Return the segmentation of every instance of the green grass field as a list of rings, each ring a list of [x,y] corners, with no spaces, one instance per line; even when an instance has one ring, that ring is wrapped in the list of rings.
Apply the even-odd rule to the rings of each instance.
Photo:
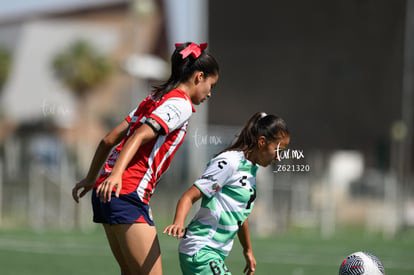
[[[414,232],[407,232],[392,240],[384,240],[381,236],[367,235],[356,230],[347,230],[328,240],[323,240],[315,233],[307,231],[296,231],[285,235],[268,238],[253,237],[253,244],[256,258],[258,262],[256,274],[311,275],[337,274],[339,265],[346,255],[354,251],[365,250],[376,254],[382,261],[386,269],[386,275],[414,275]],[[118,268],[110,253],[103,231],[99,229],[92,233],[73,233],[51,232],[37,233],[21,230],[17,231],[7,230],[0,231],[0,275],[33,275],[60,274],[86,275],[97,274],[101,275],[110,274],[119,274]],[[180,274],[177,257],[177,240],[160,235],[163,259],[164,274],[171,275]],[[241,274],[245,263],[237,239],[233,251],[226,261],[233,274]],[[161,226],[157,229],[161,231]]]

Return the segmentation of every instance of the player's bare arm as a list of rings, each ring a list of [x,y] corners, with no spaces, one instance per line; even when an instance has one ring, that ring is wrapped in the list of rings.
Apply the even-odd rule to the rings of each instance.
[[[116,188],[116,195],[118,198],[122,185],[122,175],[130,161],[131,161],[141,145],[153,139],[158,135],[150,126],[146,124],[142,124],[134,133],[128,140],[125,144],[114,167],[110,176],[97,187],[96,194],[100,196],[102,202],[109,202],[111,199],[111,194],[114,187]]]
[[[185,230],[184,223],[189,211],[194,203],[204,195],[202,193],[196,186],[192,185],[182,196],[179,200],[177,204],[176,211],[173,224],[166,227],[163,232],[164,234],[166,233],[170,236],[177,237],[177,239],[182,238]]]
[[[124,120],[120,123],[105,136],[100,142],[97,148],[87,175],[84,179],[78,182],[72,190],[72,196],[74,200],[78,203],[80,198],[84,196],[87,192],[91,190],[100,171],[103,165],[111,151],[113,147],[119,143],[126,135],[129,126],[128,121]],[[78,193],[81,188],[82,190],[80,194]]]
[[[246,274],[254,274],[255,272],[256,264],[257,264],[253,254],[253,251],[250,238],[249,227],[248,219],[247,218],[240,228],[238,232],[238,237],[241,244],[243,248],[243,253],[246,261],[246,265],[243,271]]]

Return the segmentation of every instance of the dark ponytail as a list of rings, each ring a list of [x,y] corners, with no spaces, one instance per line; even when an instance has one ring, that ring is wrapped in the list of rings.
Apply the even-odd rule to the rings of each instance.
[[[180,52],[191,44],[191,42],[186,42],[176,47],[176,48],[171,57],[171,74],[168,80],[164,83],[158,86],[153,86],[153,90],[155,99],[157,100],[163,98],[161,97],[177,87],[179,83],[186,82],[192,76],[195,71],[202,71],[206,77],[208,76],[215,75],[219,73],[219,66],[217,62],[213,56],[205,50],[201,50],[201,54],[196,59],[191,55],[184,58],[180,53]]]
[[[257,143],[259,136],[265,136],[266,140],[271,141],[284,136],[289,135],[289,131],[287,125],[283,119],[274,115],[267,115],[262,112],[258,112],[252,116],[243,129],[235,142],[223,151],[231,151],[235,150],[239,151],[250,152],[254,147]]]

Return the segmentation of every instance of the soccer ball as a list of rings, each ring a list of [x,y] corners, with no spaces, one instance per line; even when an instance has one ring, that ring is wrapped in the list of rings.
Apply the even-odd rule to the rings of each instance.
[[[351,254],[347,256],[345,260],[342,263],[339,270],[339,275],[385,275],[385,270],[380,260],[374,255],[370,253],[366,252],[359,251]]]

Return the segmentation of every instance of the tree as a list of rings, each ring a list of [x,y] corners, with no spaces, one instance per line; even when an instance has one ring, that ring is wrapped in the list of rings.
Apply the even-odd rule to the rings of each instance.
[[[5,49],[1,47],[0,48],[0,92],[7,80],[9,74],[11,62],[11,57],[9,52]]]
[[[82,138],[78,137],[75,141],[72,148],[74,150],[78,173],[85,173],[84,167],[87,167],[87,160],[92,152],[90,150],[91,146],[90,129],[92,124],[91,119],[91,113],[86,103],[85,97],[95,88],[103,83],[112,74],[112,66],[107,56],[101,54],[85,40],[78,40],[61,52],[56,55],[52,61],[52,66],[55,73],[62,83],[76,95],[79,102],[83,106],[79,109],[77,125],[76,124],[77,133],[81,133]],[[75,216],[77,226],[81,223],[82,217],[80,208],[76,209]]]
[[[109,77],[112,71],[112,66],[109,60],[106,56],[102,55],[87,42],[83,40],[78,40],[69,47],[57,55],[53,60],[53,67],[56,74],[60,80],[80,98],[84,97],[90,90],[100,84]]]

